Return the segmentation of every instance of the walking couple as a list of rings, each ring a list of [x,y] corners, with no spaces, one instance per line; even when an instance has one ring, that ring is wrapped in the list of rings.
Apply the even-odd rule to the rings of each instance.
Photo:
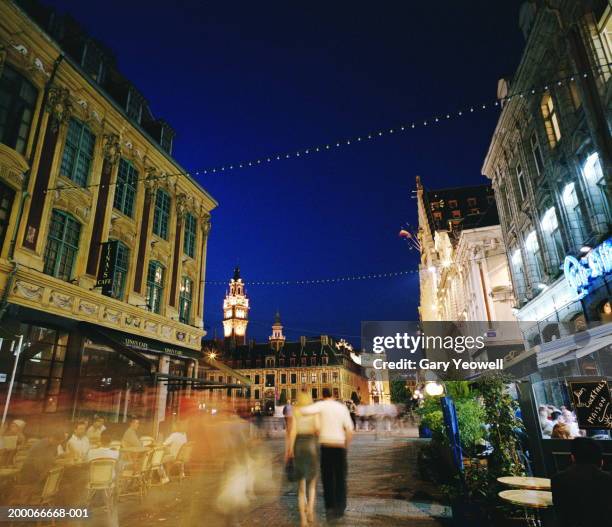
[[[344,404],[331,398],[331,389],[324,388],[322,392],[323,400],[314,403],[308,391],[299,393],[296,404],[288,414],[285,455],[286,461],[293,460],[294,476],[298,483],[298,503],[301,527],[306,527],[315,523],[316,488],[320,465],[324,494],[324,499],[327,521],[335,521],[343,516],[346,508],[347,494],[346,478],[347,474],[347,449],[352,438],[353,426],[349,411]]]

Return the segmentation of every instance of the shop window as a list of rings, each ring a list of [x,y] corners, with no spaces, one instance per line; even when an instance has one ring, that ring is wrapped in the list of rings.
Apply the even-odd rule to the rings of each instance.
[[[84,123],[73,118],[71,118],[69,122],[60,171],[62,175],[70,179],[80,186],[86,186],[88,181],[94,152],[95,137]]]
[[[541,101],[541,110],[550,147],[554,149],[561,138],[561,134],[558,117],[553,99],[550,93],[546,92]]]
[[[74,264],[78,251],[80,233],[81,225],[71,215],[59,210],[54,210],[53,209],[44,259],[44,273],[66,281],[71,281]]]
[[[185,254],[193,259],[195,255],[196,233],[196,227],[197,223],[195,218],[192,214],[188,213],[185,215],[184,226],[184,240],[183,249]]]
[[[539,176],[543,173],[544,169],[544,162],[537,135],[534,131],[530,138],[531,149],[537,174]]]
[[[129,249],[126,245],[119,241],[117,243],[114,279],[112,289],[112,296],[117,299],[123,300],[125,292],[125,288],[129,266]]]
[[[147,276],[146,302],[148,310],[155,313],[160,313],[164,287],[164,281],[165,269],[158,261],[150,261]]]
[[[15,193],[13,189],[0,182],[0,251],[2,250],[8,227],[10,223],[10,217]]]
[[[113,206],[128,217],[132,217],[137,188],[138,172],[130,162],[124,159],[120,159],[119,164]]]
[[[168,229],[170,213],[170,196],[163,189],[158,189],[156,193],[155,205],[153,221],[153,233],[164,239],[168,239]]]
[[[193,281],[187,277],[182,277],[179,294],[179,321],[185,324],[189,324],[191,319],[192,300],[193,290]]]
[[[27,79],[5,64],[1,72],[0,81],[0,142],[14,149],[21,154],[25,154],[31,125],[37,97],[37,90]]]

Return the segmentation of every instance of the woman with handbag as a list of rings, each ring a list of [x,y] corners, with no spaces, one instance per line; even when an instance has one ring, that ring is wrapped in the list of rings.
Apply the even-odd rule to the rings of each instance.
[[[307,527],[315,524],[316,489],[319,467],[319,452],[317,436],[319,427],[317,415],[307,416],[301,414],[300,409],[313,403],[312,398],[308,392],[300,392],[293,410],[286,436],[286,447],[285,452],[286,458],[287,474],[290,480],[298,482],[298,505],[300,516],[300,527]]]

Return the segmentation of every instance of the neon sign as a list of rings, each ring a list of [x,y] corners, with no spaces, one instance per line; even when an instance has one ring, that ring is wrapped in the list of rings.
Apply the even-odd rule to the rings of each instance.
[[[588,294],[588,288],[591,282],[598,277],[606,275],[612,272],[612,238],[610,238],[579,259],[573,256],[566,256],[564,263],[564,273],[569,286],[583,296]]]

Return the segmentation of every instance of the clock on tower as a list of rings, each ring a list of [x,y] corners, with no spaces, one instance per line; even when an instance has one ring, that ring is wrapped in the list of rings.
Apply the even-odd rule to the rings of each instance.
[[[223,301],[223,321],[224,335],[226,342],[233,346],[246,344],[246,330],[248,322],[249,300],[246,295],[244,284],[240,276],[240,269],[236,267],[233,278],[229,281],[229,289]]]

